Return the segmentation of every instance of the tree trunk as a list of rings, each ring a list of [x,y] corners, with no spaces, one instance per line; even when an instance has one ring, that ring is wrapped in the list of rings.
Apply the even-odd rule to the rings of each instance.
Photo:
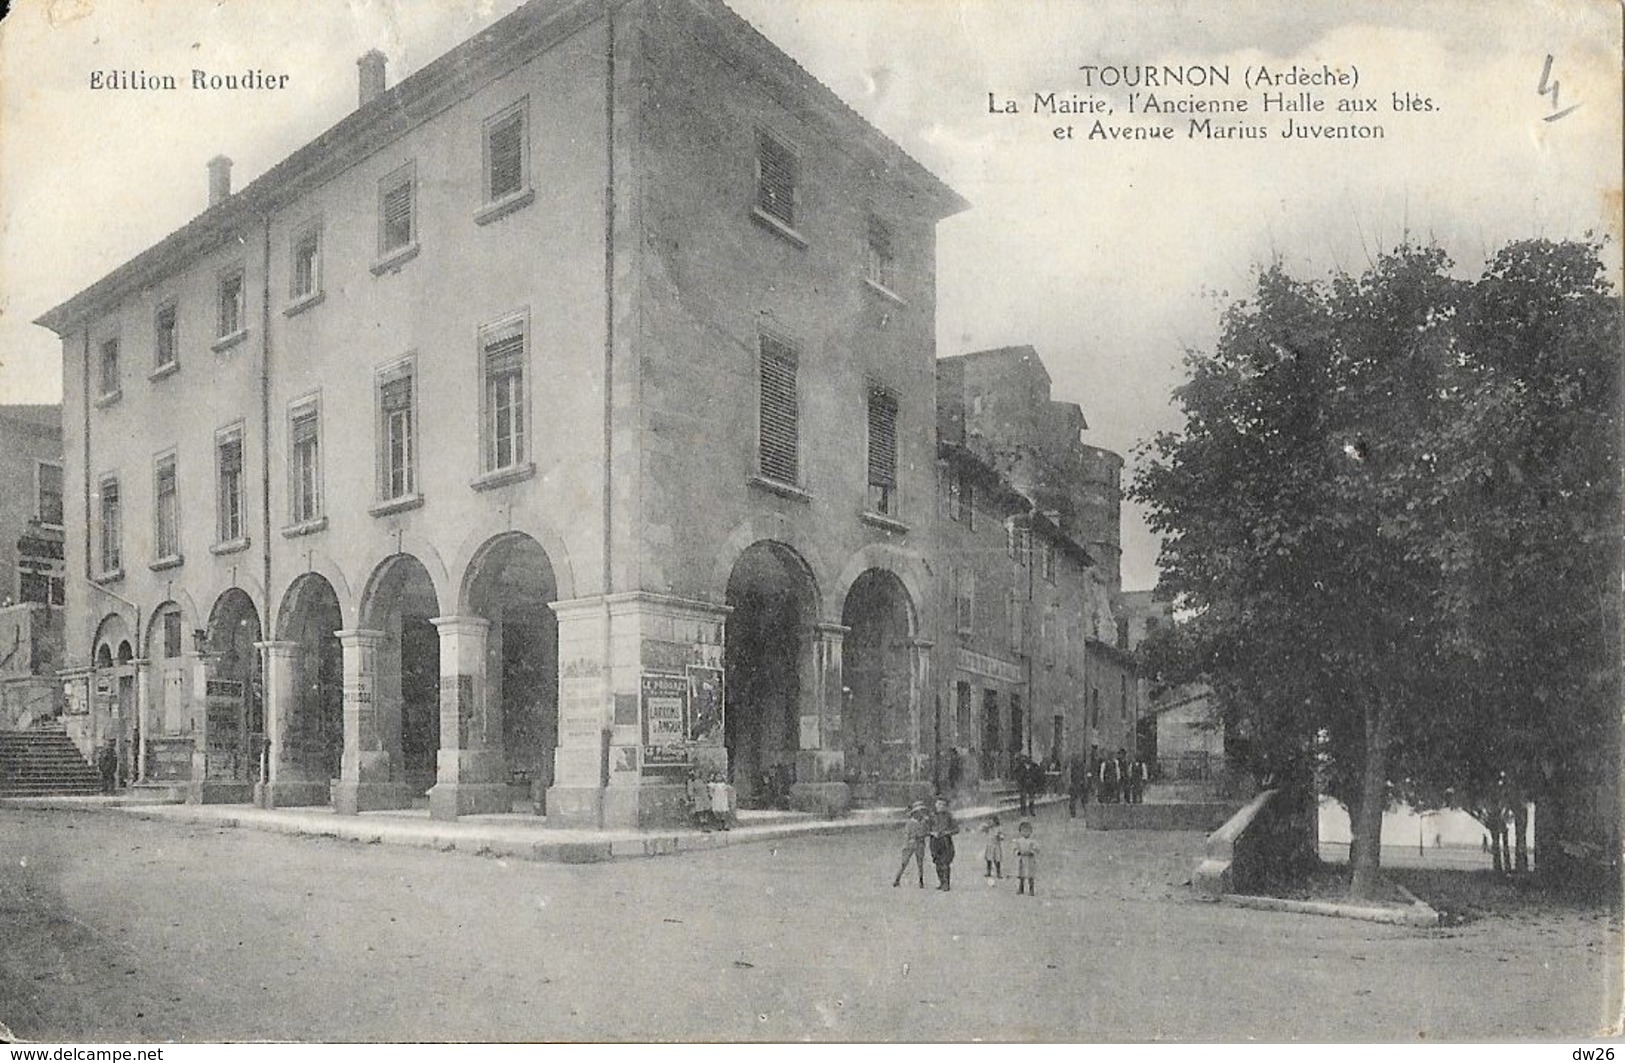
[[[1501,872],[1505,870],[1502,858],[1502,845],[1504,828],[1499,822],[1491,825],[1489,829],[1490,837],[1490,851],[1492,855],[1492,865],[1494,871]]]
[[[1351,851],[1352,875],[1349,895],[1356,898],[1369,898],[1375,895],[1380,874],[1380,850],[1383,813],[1386,805],[1385,723],[1380,699],[1372,698],[1367,704],[1364,715],[1365,731],[1364,765],[1360,805],[1353,825]]]
[[[1507,873],[1511,873],[1513,865],[1510,843],[1510,832],[1505,825],[1504,819],[1500,836],[1501,847],[1502,867]]]
[[[1528,803],[1520,800],[1514,811],[1514,830],[1515,834],[1514,853],[1514,867],[1517,872],[1525,873],[1529,871],[1529,853],[1527,841],[1528,823]]]

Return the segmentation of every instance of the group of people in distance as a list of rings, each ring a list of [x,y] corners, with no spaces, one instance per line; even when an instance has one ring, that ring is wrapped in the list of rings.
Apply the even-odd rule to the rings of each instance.
[[[1102,756],[1098,746],[1092,746],[1089,755],[1073,759],[1069,792],[1069,815],[1076,815],[1079,804],[1087,804],[1091,796],[1101,804],[1123,803],[1128,804],[1142,803],[1149,776],[1149,767],[1145,761],[1137,757],[1130,759],[1126,750],[1120,746],[1111,757]]]
[[[892,884],[898,888],[911,863],[915,866],[919,888],[925,888],[923,862],[928,848],[935,868],[939,891],[951,891],[952,866],[955,856],[954,837],[960,829],[946,797],[937,795],[929,812],[924,801],[916,801],[909,807],[902,849],[902,861]],[[1018,894],[1036,895],[1036,865],[1038,850],[1031,821],[1023,820],[1018,826],[1018,835],[1011,846],[1017,858]],[[994,815],[984,824],[982,831],[987,835],[983,855],[989,884],[1003,877],[1003,851],[1006,838],[998,816]]]

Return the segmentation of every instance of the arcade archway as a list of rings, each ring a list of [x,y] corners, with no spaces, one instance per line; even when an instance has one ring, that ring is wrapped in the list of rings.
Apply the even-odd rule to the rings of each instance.
[[[895,574],[874,567],[863,572],[853,583],[844,602],[842,622],[849,630],[845,640],[844,676],[848,695],[843,721],[845,760],[848,771],[866,782],[908,780],[916,775],[915,748],[918,735],[912,734],[914,705],[913,649],[914,609],[907,590]]]
[[[390,756],[391,774],[405,783],[413,799],[423,797],[435,782],[440,744],[440,655],[438,635],[431,621],[441,613],[431,576],[420,560],[408,554],[396,554],[379,565],[364,594],[359,627],[384,633],[378,652],[376,694],[384,745]]]

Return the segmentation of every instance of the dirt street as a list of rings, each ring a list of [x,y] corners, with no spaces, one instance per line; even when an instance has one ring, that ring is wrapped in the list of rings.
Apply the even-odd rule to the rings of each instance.
[[[1592,1038],[1607,1021],[1605,1002],[1622,951],[1618,928],[1603,911],[1569,908],[1497,916],[1438,931],[1417,931],[1346,920],[1234,909],[1193,900],[1184,885],[1201,844],[1200,835],[1085,831],[1056,808],[1041,813],[1039,897],[1017,897],[1012,878],[989,887],[980,875],[980,836],[963,835],[953,892],[890,887],[898,846],[891,833],[867,832],[594,865],[537,864],[378,845],[153,823],[115,814],[0,810],[0,1016],[20,1038],[44,1040],[920,1040],[1503,1040]]]

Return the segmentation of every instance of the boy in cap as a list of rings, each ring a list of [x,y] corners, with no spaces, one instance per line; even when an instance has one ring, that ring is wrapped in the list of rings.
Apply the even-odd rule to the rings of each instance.
[[[947,797],[938,795],[934,801],[934,809],[928,821],[928,832],[931,854],[939,881],[938,890],[946,891],[951,889],[951,867],[955,854],[953,836],[958,830],[957,822],[949,810]]]
[[[902,853],[902,863],[894,879],[893,886],[898,888],[911,860],[915,863],[920,888],[924,888],[923,866],[928,830],[926,820],[926,807],[923,801],[916,801],[909,807]]]

